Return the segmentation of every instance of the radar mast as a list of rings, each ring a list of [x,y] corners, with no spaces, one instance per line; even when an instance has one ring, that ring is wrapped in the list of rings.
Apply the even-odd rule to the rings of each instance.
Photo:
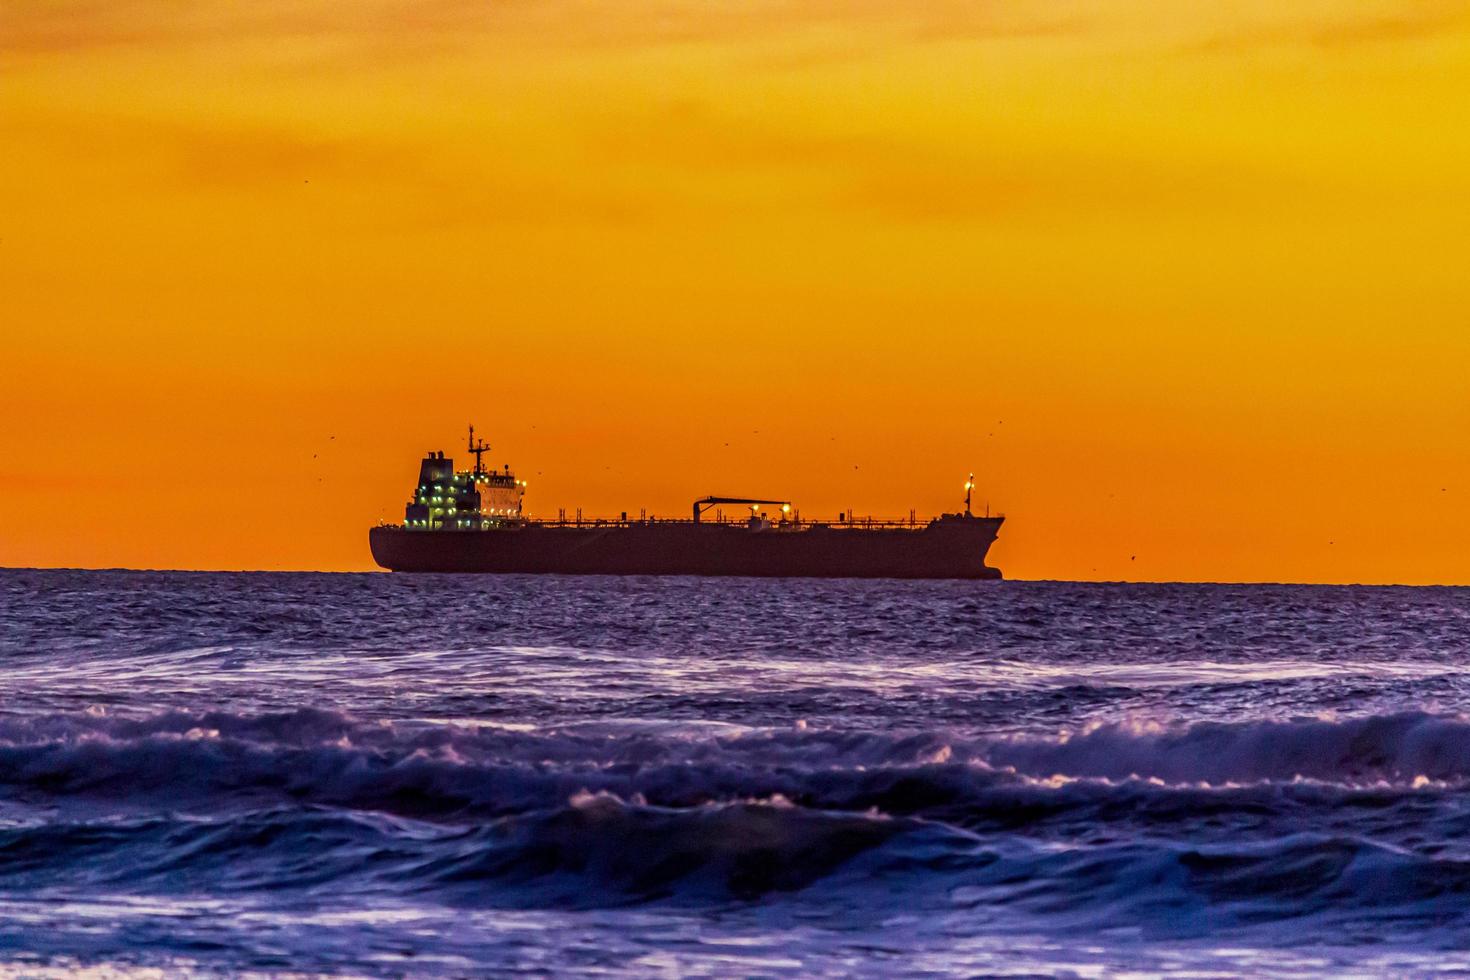
[[[492,448],[484,442],[483,437],[477,444],[474,434],[474,426],[469,424],[468,451],[474,455],[476,460],[474,472],[475,477],[484,476],[486,472],[483,466],[482,456]]]

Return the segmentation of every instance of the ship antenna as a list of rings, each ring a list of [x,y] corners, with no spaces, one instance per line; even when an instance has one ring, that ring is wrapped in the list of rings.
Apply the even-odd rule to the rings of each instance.
[[[482,457],[491,447],[482,439],[477,443],[474,437],[474,428],[471,423],[469,430],[468,450],[475,456],[476,461],[474,473],[478,477],[484,474]]]
[[[970,472],[965,485],[965,516],[972,516],[971,501],[971,497],[974,484],[974,474]]]

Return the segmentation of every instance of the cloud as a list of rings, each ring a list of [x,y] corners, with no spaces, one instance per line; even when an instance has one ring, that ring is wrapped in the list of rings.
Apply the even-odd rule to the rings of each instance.
[[[386,179],[411,179],[419,173],[419,159],[405,146],[378,140],[314,135],[283,128],[256,126],[239,126],[219,129],[167,127],[178,171],[189,183],[217,186],[235,186],[306,182],[315,177],[319,186],[332,181],[380,181]]]
[[[941,0],[916,5],[890,0],[750,0],[741,3],[700,0],[655,0],[640,3],[612,4],[570,0],[255,0],[250,3],[196,0],[57,0],[49,3],[20,3],[7,11],[5,35],[0,46],[12,54],[63,55],[110,47],[157,48],[286,39],[328,39],[379,52],[423,53],[473,46],[481,41],[510,42],[570,50],[763,41],[816,30],[826,35],[808,56],[837,57],[866,49],[866,44],[832,40],[831,35],[871,32],[884,43],[1017,37],[1060,31],[1067,22],[1055,5],[1029,0],[1008,3]]]
[[[174,190],[263,188],[273,186],[298,186],[315,179],[319,187],[345,183],[411,182],[421,178],[425,167],[421,149],[406,141],[377,136],[331,134],[280,124],[231,119],[197,121],[141,116],[88,114],[55,110],[42,114],[34,110],[9,116],[0,126],[0,137],[16,145],[26,145],[69,160],[85,170],[90,161],[116,181],[126,182],[137,194],[162,187]]]
[[[1275,9],[1271,14],[1217,30],[1187,48],[1207,52],[1226,52],[1274,46],[1302,46],[1325,50],[1420,41],[1464,33],[1470,29],[1470,11],[1461,3],[1442,0],[1419,0],[1410,3],[1394,0],[1388,3],[1364,3],[1336,5],[1313,16],[1288,4]]]
[[[1411,41],[1465,31],[1470,13],[1458,0],[1358,0],[1297,4],[1248,1],[1225,8],[1184,5],[1170,9],[1139,0],[1121,0],[1102,6],[1067,0],[936,0],[919,4],[897,0],[651,0],[616,4],[589,0],[253,0],[248,4],[219,0],[54,0],[44,3],[15,3],[8,8],[0,49],[13,55],[62,56],[120,47],[150,50],[277,41],[322,41],[314,56],[331,60],[337,51],[388,63],[504,44],[517,50],[606,51],[662,46],[729,45],[746,47],[745,55],[764,67],[796,69],[866,58],[896,46],[1053,38],[1071,36],[1199,50],[1229,50],[1281,44],[1303,44],[1326,48]]]

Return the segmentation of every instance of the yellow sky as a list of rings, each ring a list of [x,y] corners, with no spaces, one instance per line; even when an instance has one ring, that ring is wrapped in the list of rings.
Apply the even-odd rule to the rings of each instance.
[[[400,514],[422,450],[457,450],[470,420],[530,482],[530,510],[683,514],[691,497],[712,492],[791,496],[808,515],[953,510],[967,471],[1009,520],[992,560],[1015,578],[1470,582],[1470,15],[1463,3],[897,2],[574,2],[570,0],[0,1],[0,565],[367,569],[366,526]]]

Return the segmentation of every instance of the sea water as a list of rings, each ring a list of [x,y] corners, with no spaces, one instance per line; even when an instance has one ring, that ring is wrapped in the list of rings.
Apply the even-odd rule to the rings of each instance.
[[[0,973],[321,973],[418,976],[505,972],[744,976],[1083,975],[1185,971],[1198,975],[1415,974],[1470,966],[1470,589],[1269,586],[0,571]]]

